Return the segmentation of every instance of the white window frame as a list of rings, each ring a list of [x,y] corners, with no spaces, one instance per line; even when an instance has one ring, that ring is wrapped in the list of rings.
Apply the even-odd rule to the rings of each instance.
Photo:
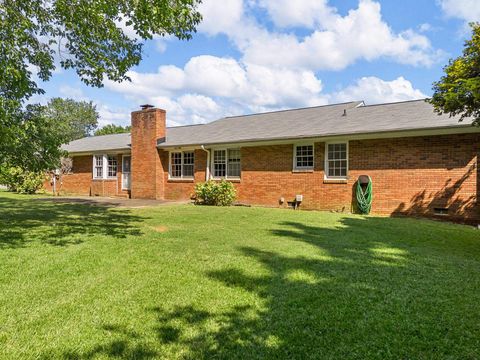
[[[231,148],[212,148],[211,151],[211,160],[210,164],[211,172],[211,178],[215,180],[223,180],[221,179],[230,180],[239,180],[241,179],[242,167],[242,159],[241,148],[235,147]],[[240,176],[228,176],[228,170],[229,160],[228,151],[230,150],[238,150],[240,153]],[[215,176],[214,157],[215,159],[214,152],[216,151],[224,151],[225,153],[225,176]]]
[[[118,160],[118,156],[116,155],[110,155],[106,154],[104,160],[106,160],[106,162],[104,166],[105,167],[106,179],[117,179],[118,171],[118,164],[119,166]],[[110,176],[108,175],[109,171],[109,167],[108,158],[110,157],[115,158],[116,163],[115,168],[115,174],[114,176]]]
[[[92,178],[95,180],[112,180],[117,179],[118,175],[118,155],[110,154],[93,154],[92,159],[93,159],[92,164]],[[116,175],[114,176],[108,176],[108,158],[109,156],[113,157],[117,157],[117,162]],[[102,157],[102,175],[103,176],[99,177],[96,175],[96,161],[97,157]]]
[[[93,164],[92,171],[93,179],[100,180],[105,179],[106,177],[106,168],[105,164],[106,162],[106,158],[105,154],[94,154],[93,157]],[[97,166],[96,162],[97,158],[102,158],[102,174],[101,176],[97,176]]]
[[[309,172],[314,170],[315,166],[315,144],[313,143],[298,143],[293,145],[293,170],[301,172],[302,171],[307,171]],[[297,148],[304,146],[312,146],[312,150],[313,164],[310,168],[310,166],[297,167]]]
[[[170,151],[169,154],[169,169],[168,176],[169,180],[193,180],[195,175],[195,151],[193,150],[184,150],[180,151]],[[192,176],[184,176],[183,172],[184,164],[184,154],[186,153],[193,153],[193,172]],[[172,154],[174,153],[180,153],[181,155],[181,176],[172,176]]]
[[[324,159],[325,157],[324,170],[324,179],[327,180],[346,180],[348,179],[349,167],[349,141],[331,141],[325,143],[325,154]],[[344,176],[329,176],[328,174],[329,170],[328,145],[333,145],[334,144],[345,144],[346,146],[346,175]]]

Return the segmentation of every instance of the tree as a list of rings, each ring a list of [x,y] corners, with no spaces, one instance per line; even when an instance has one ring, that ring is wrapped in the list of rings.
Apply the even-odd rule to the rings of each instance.
[[[96,136],[112,134],[127,133],[131,131],[131,126],[127,126],[123,127],[119,125],[109,124],[95,131],[94,135]]]
[[[42,172],[36,172],[25,170],[18,166],[16,167],[0,167],[0,184],[6,185],[8,190],[16,192],[23,194],[32,194],[36,192],[41,189],[44,183],[47,179],[46,173]]]
[[[16,135],[27,143],[40,140],[30,138],[31,127],[37,128],[44,119],[36,123],[34,117],[25,118],[32,115],[32,111],[25,108],[26,102],[34,95],[43,93],[34,76],[43,81],[49,80],[58,63],[63,69],[74,69],[84,84],[101,87],[105,79],[118,82],[128,80],[127,71],[139,63],[142,57],[142,41],[157,35],[164,36],[169,34],[181,39],[190,39],[201,18],[196,6],[201,0],[118,0],[114,1],[96,0],[0,0],[0,161],[5,161],[5,156],[16,152],[19,145],[21,153],[28,149],[17,141]],[[42,133],[42,138],[46,141],[45,148],[35,149],[43,152],[58,140],[48,138],[48,133]],[[126,29],[132,30],[136,33],[135,37],[128,37]],[[29,156],[37,156],[33,148]],[[23,166],[28,164],[16,163]]]
[[[58,166],[60,159],[64,153],[59,146],[69,141],[68,135],[63,126],[56,122],[53,118],[46,116],[46,107],[34,104],[32,105],[27,105],[25,109],[18,109],[14,115],[16,119],[21,119],[20,125],[15,124],[12,126],[0,127],[2,141],[0,141],[0,167],[11,166],[19,166],[26,170],[37,171],[52,169]],[[17,130],[21,127],[21,131]]]
[[[460,115],[460,121],[472,117],[474,125],[480,125],[480,23],[471,23],[472,38],[466,41],[464,47],[463,54],[457,58],[449,61],[449,63],[444,69],[445,75],[437,82],[433,84],[434,95],[428,100],[439,114],[446,113],[450,114],[451,116]]]
[[[71,99],[52,98],[46,107],[45,115],[55,121],[66,133],[67,142],[92,135],[93,131],[97,128],[99,115],[94,104],[92,102],[80,101],[79,102]]]

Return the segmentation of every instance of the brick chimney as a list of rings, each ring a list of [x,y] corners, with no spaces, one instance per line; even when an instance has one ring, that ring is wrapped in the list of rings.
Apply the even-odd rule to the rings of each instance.
[[[131,197],[145,199],[159,199],[163,198],[163,189],[164,173],[157,147],[157,139],[166,137],[166,111],[149,105],[142,105],[140,111],[135,111],[131,113],[131,183]]]

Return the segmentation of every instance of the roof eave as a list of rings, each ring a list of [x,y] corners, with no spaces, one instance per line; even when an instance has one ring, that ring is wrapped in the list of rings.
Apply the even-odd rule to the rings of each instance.
[[[118,154],[127,152],[131,152],[131,147],[127,147],[129,148],[122,148],[104,149],[92,150],[74,151],[70,151],[63,149],[71,156],[80,156],[84,155],[103,154],[107,153]]]
[[[469,124],[462,124],[460,125],[414,129],[409,128],[369,132],[332,133],[322,134],[314,134],[294,136],[269,138],[265,139],[256,138],[218,142],[187,143],[183,144],[168,144],[168,139],[167,142],[157,144],[157,149],[167,149],[183,147],[200,147],[201,145],[208,146],[218,146],[230,144],[263,143],[283,141],[288,141],[331,138],[360,137],[367,139],[383,138],[394,137],[430,136],[439,135],[470,133],[475,133],[480,132],[480,128]]]

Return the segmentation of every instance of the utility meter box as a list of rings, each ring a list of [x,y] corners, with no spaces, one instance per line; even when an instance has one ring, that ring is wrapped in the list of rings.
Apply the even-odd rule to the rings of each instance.
[[[297,194],[295,198],[296,202],[302,202],[303,200],[303,195],[299,195]]]

